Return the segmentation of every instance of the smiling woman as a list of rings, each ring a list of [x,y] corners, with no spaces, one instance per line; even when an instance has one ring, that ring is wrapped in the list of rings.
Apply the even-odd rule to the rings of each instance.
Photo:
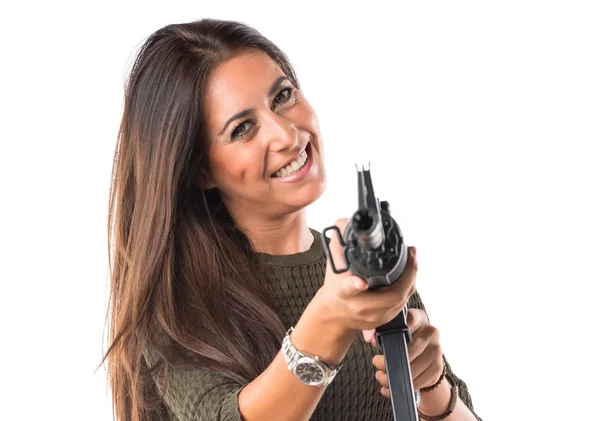
[[[414,284],[418,266],[413,246],[403,275],[389,288],[367,292],[364,281],[348,273],[334,274],[328,266],[319,232],[308,227],[304,209],[322,195],[326,184],[321,133],[315,113],[303,93],[287,56],[255,30],[238,22],[207,20],[166,26],[152,34],[141,48],[126,84],[124,110],[114,159],[108,230],[111,271],[110,344],[102,361],[107,361],[115,415],[118,421],[163,420],[330,421],[393,420],[386,374],[372,339],[372,329],[393,319],[407,304],[411,309],[409,320],[414,339],[409,348],[413,385],[423,392],[419,409],[425,419],[476,420],[466,384],[455,375],[441,352],[436,329],[429,324]],[[335,259],[342,259],[341,247],[334,238],[329,246]],[[339,220],[341,230],[348,221]]]
[[[206,133],[208,166],[201,174],[201,184],[204,189],[217,189],[227,209],[236,223],[251,233],[260,222],[255,218],[272,220],[298,211],[315,201],[323,192],[325,185],[325,174],[321,152],[321,135],[314,110],[290,77],[284,74],[280,66],[261,50],[252,49],[238,54],[216,67],[208,78],[205,97]]]

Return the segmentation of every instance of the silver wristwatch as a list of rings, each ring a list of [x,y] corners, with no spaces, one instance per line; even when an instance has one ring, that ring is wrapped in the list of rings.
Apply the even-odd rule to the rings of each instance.
[[[306,355],[295,348],[291,342],[290,337],[293,327],[288,330],[282,342],[282,352],[289,369],[300,381],[309,386],[326,386],[331,383],[343,365],[343,361],[336,367],[332,367],[320,360],[318,356],[314,356]]]

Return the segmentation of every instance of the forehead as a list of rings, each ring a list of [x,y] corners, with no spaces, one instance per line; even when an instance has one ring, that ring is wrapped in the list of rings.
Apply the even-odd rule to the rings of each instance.
[[[284,74],[278,65],[265,52],[252,50],[233,57],[221,64],[212,71],[207,81],[206,91],[204,106],[209,125],[215,129],[232,115],[244,109],[254,107],[260,101],[264,100],[268,90],[275,79]]]

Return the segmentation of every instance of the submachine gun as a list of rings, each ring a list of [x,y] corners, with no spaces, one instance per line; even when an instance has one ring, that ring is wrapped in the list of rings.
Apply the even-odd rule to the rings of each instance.
[[[370,174],[370,169],[358,168],[358,210],[354,213],[347,226],[343,237],[337,226],[329,226],[323,231],[322,240],[326,255],[333,271],[339,274],[348,270],[368,283],[369,290],[391,285],[398,280],[406,267],[408,251],[398,224],[391,216],[388,202],[379,200],[375,195]],[[397,421],[419,421],[417,410],[420,393],[413,388],[407,345],[412,339],[410,330],[407,325],[407,308],[405,307],[393,320],[376,328],[377,342],[384,355],[394,418]],[[345,268],[336,268],[332,258],[326,234],[330,230],[335,232],[343,249]]]

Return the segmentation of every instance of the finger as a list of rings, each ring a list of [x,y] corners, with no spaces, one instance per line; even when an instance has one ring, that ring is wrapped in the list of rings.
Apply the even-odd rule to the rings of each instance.
[[[386,397],[389,398],[390,398],[390,393],[389,388],[382,387],[380,390],[381,394]]]
[[[428,350],[441,350],[439,338],[439,332],[437,328],[428,323],[424,323],[418,330],[413,333],[411,342],[406,346],[409,354],[409,361],[413,361]]]
[[[443,373],[443,365],[440,365],[437,361],[432,361],[430,365],[416,377],[413,377],[413,384],[415,389],[418,390],[435,384]]]
[[[441,347],[429,347],[428,349],[411,363],[411,375],[412,373],[414,388],[419,389],[434,384],[439,378],[443,371],[443,360],[441,356]]]
[[[428,319],[426,314],[424,310],[413,308],[409,308],[407,312],[407,324],[410,329],[412,334],[416,333],[421,327],[428,323]]]
[[[365,342],[373,344],[374,337],[375,333],[375,329],[372,329],[368,330],[364,330],[362,331]]]
[[[342,298],[346,298],[353,297],[367,290],[368,287],[368,283],[362,279],[356,276],[344,276],[342,281],[338,287],[338,295]]]
[[[385,360],[383,355],[375,355],[372,360],[372,363],[377,370],[381,371],[386,372]]]
[[[382,371],[377,371],[376,374],[376,378],[377,380],[383,387],[388,388],[389,388],[388,378],[386,373]]]

